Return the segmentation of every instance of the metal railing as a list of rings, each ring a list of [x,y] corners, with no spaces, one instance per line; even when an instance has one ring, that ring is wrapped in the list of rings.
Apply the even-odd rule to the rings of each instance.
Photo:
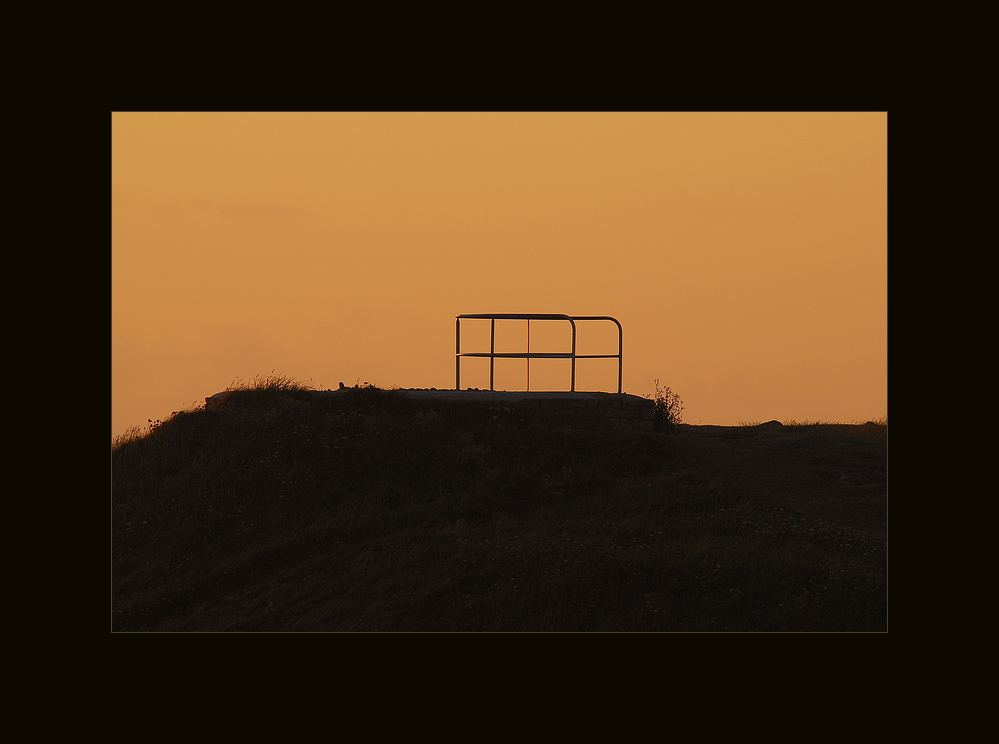
[[[494,367],[496,358],[515,358],[527,360],[527,390],[530,391],[530,360],[542,358],[549,359],[571,359],[570,391],[575,391],[576,359],[618,358],[618,393],[622,392],[623,359],[622,355],[623,339],[623,332],[620,322],[609,316],[572,316],[560,314],[462,314],[456,316],[456,380],[455,389],[460,391],[461,358],[466,357],[485,357],[490,359],[490,391],[494,390]],[[592,354],[582,355],[576,353],[576,321],[610,321],[616,324],[618,331],[618,354]],[[567,320],[571,326],[571,352],[557,352],[535,353],[530,352],[530,320]],[[527,320],[527,351],[523,353],[496,353],[495,348],[495,320]],[[461,352],[460,341],[460,323],[462,319],[490,319],[490,352]]]

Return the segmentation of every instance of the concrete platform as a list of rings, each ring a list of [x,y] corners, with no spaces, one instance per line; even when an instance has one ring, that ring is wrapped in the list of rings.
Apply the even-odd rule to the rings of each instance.
[[[515,412],[525,420],[565,425],[574,427],[650,431],[654,430],[654,402],[649,399],[625,393],[549,391],[495,391],[472,389],[459,390],[449,389],[377,389],[379,395],[396,395],[411,400],[457,404],[467,403],[475,405],[490,404],[508,413]],[[310,391],[309,396],[347,397],[366,388],[346,387],[336,390]],[[222,392],[206,398],[206,408],[210,410],[226,408],[230,393]]]
[[[489,403],[529,415],[534,420],[542,419],[573,426],[650,431],[654,429],[654,402],[649,399],[625,393],[590,392],[586,391],[494,391],[474,389],[455,390],[451,389],[396,389],[381,391],[387,394],[397,394],[409,399],[455,403]],[[345,388],[328,392],[334,395],[347,392],[356,388]]]

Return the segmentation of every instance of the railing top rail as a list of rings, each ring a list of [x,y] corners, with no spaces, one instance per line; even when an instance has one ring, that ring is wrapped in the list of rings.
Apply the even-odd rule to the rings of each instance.
[[[488,313],[484,314],[461,314],[454,316],[458,319],[504,319],[527,320],[605,320],[612,321],[620,327],[620,322],[615,318],[611,316],[573,316],[565,314],[553,314],[549,313],[535,314],[495,314]]]
[[[611,316],[568,316],[575,320],[607,320],[615,322],[620,327],[620,322],[615,318]]]
[[[535,320],[572,320],[572,316],[561,314],[461,314],[454,317],[459,318],[496,319],[512,319]]]

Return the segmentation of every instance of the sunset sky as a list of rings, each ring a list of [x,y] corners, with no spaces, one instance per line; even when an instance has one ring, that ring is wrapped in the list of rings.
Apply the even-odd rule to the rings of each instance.
[[[683,399],[685,423],[726,425],[774,419],[858,422],[887,415],[887,113],[112,113],[112,436],[200,403],[235,381],[276,371],[326,389],[366,381],[378,386],[454,388],[454,315],[466,313],[556,313],[615,316],[624,327],[624,392],[652,394],[656,377]],[[579,360],[576,389],[616,391],[616,360]],[[615,353],[617,331],[610,323],[579,324],[580,353]],[[531,351],[568,351],[567,325],[551,321],[531,323]],[[569,389],[568,361],[531,362],[531,389]],[[498,351],[524,351],[526,323],[503,320],[497,329]],[[488,351],[488,321],[462,321],[463,351]],[[526,362],[497,362],[497,389],[524,389]],[[489,387],[487,361],[463,361],[462,387]]]

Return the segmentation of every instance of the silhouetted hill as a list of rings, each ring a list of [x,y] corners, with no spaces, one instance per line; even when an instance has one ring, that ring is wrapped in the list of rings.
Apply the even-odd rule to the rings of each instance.
[[[183,412],[112,448],[112,629],[116,631],[886,631],[886,425],[673,426],[650,432],[569,429],[521,419],[515,407],[406,399],[374,388],[353,388],[323,397],[299,388],[233,391],[220,409]]]

